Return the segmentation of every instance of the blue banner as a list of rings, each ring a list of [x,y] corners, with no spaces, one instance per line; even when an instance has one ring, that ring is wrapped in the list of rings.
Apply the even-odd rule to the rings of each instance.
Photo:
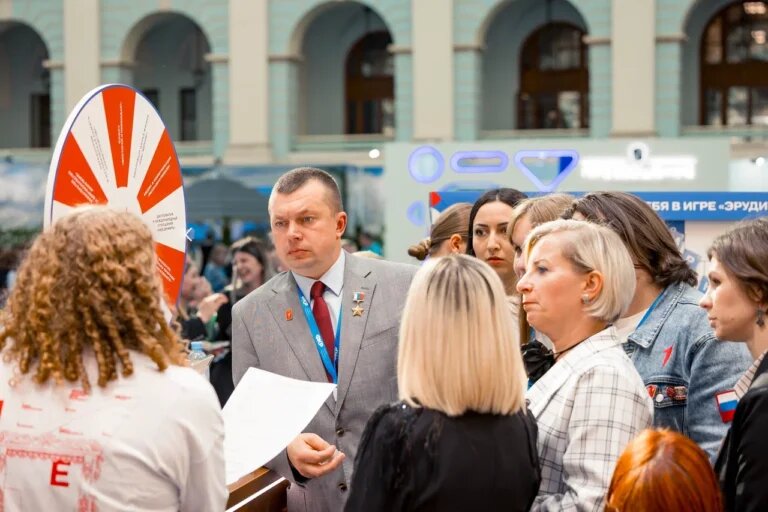
[[[768,215],[768,192],[632,192],[647,203],[666,221],[736,221]],[[460,191],[432,192],[430,205],[439,211],[457,202],[473,202],[485,191],[479,190],[458,190]],[[567,192],[575,196],[582,196],[585,192]],[[529,196],[543,195],[538,192],[527,192]]]

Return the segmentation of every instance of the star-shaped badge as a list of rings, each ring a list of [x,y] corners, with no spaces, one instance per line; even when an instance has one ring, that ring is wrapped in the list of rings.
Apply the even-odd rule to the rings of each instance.
[[[365,311],[358,305],[352,308],[352,310],[353,316],[357,317],[358,316],[362,316],[362,313]]]

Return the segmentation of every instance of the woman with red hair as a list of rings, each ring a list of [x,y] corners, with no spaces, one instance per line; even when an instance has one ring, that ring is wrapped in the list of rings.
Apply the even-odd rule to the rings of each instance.
[[[674,431],[647,429],[629,443],[617,463],[606,499],[606,512],[719,512],[723,510],[718,483],[709,462],[707,454],[694,442],[687,437]]]

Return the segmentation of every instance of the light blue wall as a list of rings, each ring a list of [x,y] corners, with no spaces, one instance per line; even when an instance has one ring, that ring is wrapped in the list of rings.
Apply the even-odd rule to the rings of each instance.
[[[517,128],[517,97],[520,85],[520,58],[524,41],[537,29],[547,23],[547,17],[545,3],[538,0],[522,0],[510,4],[495,16],[488,27],[485,48],[482,61],[482,116],[481,125],[483,130],[509,130]],[[587,30],[584,21],[580,14],[571,4],[564,0],[554,0],[551,5],[551,22],[566,22]]]
[[[12,3],[11,21],[18,21],[26,24],[36,31],[45,44],[51,61],[59,62],[63,61],[63,0],[36,0],[32,1],[16,1]],[[54,144],[64,122],[67,114],[65,110],[63,74],[61,68],[51,70],[51,110],[52,144]]]
[[[42,79],[43,68],[42,61],[48,58],[48,53],[39,34],[27,25],[20,23],[0,23],[0,148],[23,148],[31,146],[31,103],[30,99],[32,94],[44,94],[48,92]]]
[[[455,112],[457,140],[472,140],[478,138],[480,126],[499,126],[502,118],[514,113],[508,99],[505,107],[502,102],[501,112],[495,117],[489,113],[493,106],[483,106],[485,102],[499,100],[503,86],[491,87],[489,91],[496,98],[485,97],[484,70],[489,69],[482,62],[487,58],[496,59],[501,51],[499,38],[504,30],[494,28],[497,16],[510,16],[507,27],[515,23],[514,16],[523,17],[516,22],[524,24],[531,9],[540,10],[543,2],[531,0],[454,0],[454,42],[462,48],[455,52],[454,60],[456,83]],[[609,44],[589,47],[590,83],[590,134],[596,138],[610,134],[611,103],[611,54]],[[553,2],[553,15],[572,16],[578,14],[589,36],[595,38],[609,38],[611,34],[611,0],[570,0],[570,10],[562,5],[563,1]],[[512,32],[512,47],[525,37],[520,33]],[[468,45],[480,47],[478,51],[465,50]],[[515,89],[509,91],[509,96],[514,103]],[[509,79],[508,70],[506,84],[515,85]],[[483,120],[486,114],[489,118],[487,125]],[[504,14],[508,9],[517,14]],[[534,17],[526,23],[534,25]],[[468,75],[480,72],[481,77]],[[482,49],[489,42],[489,50]],[[502,79],[505,72],[499,70]],[[494,78],[492,73],[486,78]]]
[[[352,12],[361,11],[360,5],[368,5],[381,19],[380,23],[389,29],[395,46],[409,48],[411,43],[411,0],[371,0],[363,2],[338,2],[319,0],[280,0],[269,3],[270,95],[270,133],[273,151],[278,158],[290,151],[297,133],[311,133],[340,134],[344,132],[343,83],[343,61],[350,46],[361,33],[358,21],[349,18]],[[397,54],[395,58],[395,83],[396,139],[410,138],[412,131],[412,71],[410,55]],[[324,68],[328,76],[320,77],[319,92],[309,90],[316,85],[304,77],[318,76],[318,70]],[[317,104],[322,92],[326,91],[328,105]],[[335,55],[331,52],[333,44],[329,42],[321,43],[322,38],[336,41]],[[333,27],[341,29],[339,34],[332,33]],[[293,56],[302,58],[302,64],[297,63]],[[316,48],[309,40],[321,45]],[[339,90],[333,92],[334,82]],[[301,79],[303,90],[297,82]]]

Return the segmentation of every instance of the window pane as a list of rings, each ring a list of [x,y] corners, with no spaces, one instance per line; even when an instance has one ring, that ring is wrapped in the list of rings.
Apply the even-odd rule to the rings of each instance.
[[[390,76],[394,74],[394,60],[389,52],[385,49],[369,49],[364,54],[361,60],[359,72],[363,77],[384,76]]]
[[[705,61],[709,64],[716,64],[721,62],[722,58],[722,48],[721,31],[722,19],[718,17],[710,26],[707,31],[705,46]]]
[[[743,125],[747,124],[748,89],[745,87],[732,87],[728,89],[727,122],[728,126]]]
[[[768,125],[768,87],[758,87],[751,90],[752,102],[752,111],[751,124],[758,125]]]
[[[726,37],[726,48],[727,62],[732,63],[737,63],[747,61],[749,54],[749,49],[751,38],[748,27],[743,25],[741,26],[735,26],[731,28]]]
[[[744,12],[749,15],[764,15],[768,12],[768,8],[764,1],[749,1],[743,3]]]
[[[364,117],[363,122],[364,124],[363,133],[381,133],[381,125],[382,127],[380,112],[380,101],[376,100],[368,100],[363,103],[363,115]]]
[[[729,24],[739,23],[742,18],[743,14],[743,9],[741,5],[736,4],[727,9],[726,13],[726,17]]]
[[[555,25],[541,31],[539,36],[540,52],[540,70],[563,69],[572,69],[581,67],[581,31],[576,29],[559,25]]]
[[[562,128],[581,128],[581,96],[579,92],[575,91],[566,91],[558,93],[558,103],[560,122]]]
[[[385,99],[381,101],[382,122],[383,124],[382,129],[382,133],[387,136],[393,136],[395,131],[395,105],[393,99]]]
[[[359,129],[357,125],[357,108],[358,104],[354,101],[348,101],[347,106],[347,127],[348,133],[359,133]]]
[[[768,44],[766,44],[766,38],[768,34],[768,21],[764,20],[754,20],[751,27],[750,36],[750,43],[749,52],[752,59],[764,61],[768,61]]]
[[[706,92],[706,101],[705,124],[709,125],[718,126],[722,124],[721,114],[722,98],[722,94],[720,90],[708,89]]]
[[[181,122],[181,140],[197,140],[196,127],[197,122],[196,107],[196,90],[191,88],[185,88],[180,90]]]
[[[557,102],[558,98],[555,94],[542,94],[538,96],[538,106],[539,122],[537,128],[551,129],[562,128]]]
[[[534,99],[528,94],[521,94],[519,105],[520,110],[519,117],[520,120],[519,129],[531,129],[536,127],[535,118],[535,110]]]
[[[160,111],[159,100],[159,91],[156,89],[146,89],[142,91],[142,92],[149,102],[154,106],[156,110]]]

